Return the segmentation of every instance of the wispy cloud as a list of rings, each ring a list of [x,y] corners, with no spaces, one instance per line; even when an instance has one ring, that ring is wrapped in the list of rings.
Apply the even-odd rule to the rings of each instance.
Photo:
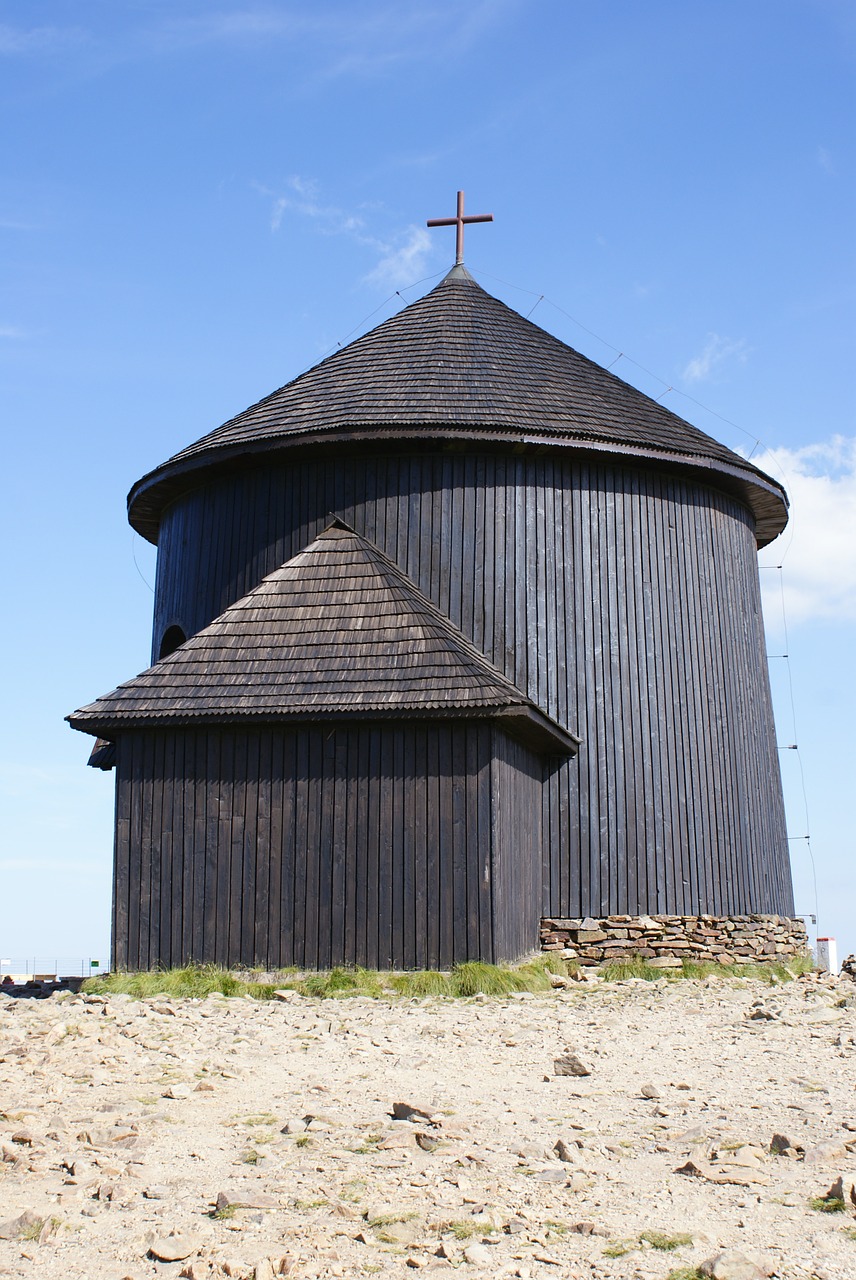
[[[328,0],[322,5],[305,0],[290,0],[289,4],[237,1],[231,6],[198,5],[199,12],[176,13],[167,5],[135,6],[142,16],[136,23],[92,24],[86,30],[79,26],[0,24],[0,55],[17,56],[59,53],[74,45],[87,47],[86,71],[105,70],[127,61],[178,56],[198,49],[219,47],[232,57],[274,46],[297,53],[289,83],[300,90],[321,89],[333,79],[346,77],[368,79],[412,63],[459,60],[521,4],[523,0],[473,0],[463,7],[455,0],[435,0],[417,5],[404,5],[388,0],[370,0],[358,5],[349,0]],[[303,74],[295,80],[293,72],[300,66]]]
[[[320,233],[330,235],[350,234],[355,238],[360,238],[364,223],[361,216],[347,212],[322,200],[317,181],[292,174],[283,185],[285,189],[277,192],[261,184],[254,184],[258,192],[272,199],[270,226],[275,233],[281,229],[285,215],[290,212],[312,221]]]
[[[520,0],[476,0],[463,7],[454,0],[438,0],[422,5],[404,5],[381,1],[357,6],[349,2],[289,7],[286,13],[282,8],[262,5],[165,21],[155,34],[163,49],[206,43],[251,43],[274,40],[305,43],[316,42],[322,55],[315,71],[324,79],[373,76],[402,63],[429,58],[461,56],[492,27],[498,24],[509,10],[518,7]]]
[[[820,168],[827,173],[832,175],[835,171],[833,157],[826,147],[819,146],[817,150],[817,162]]]
[[[753,456],[752,462],[784,481],[791,500],[791,521],[782,538],[761,554],[762,565],[783,565],[780,585],[778,572],[770,571],[761,574],[766,621],[769,628],[777,632],[782,626],[782,592],[788,625],[820,619],[856,623],[856,437],[838,437],[796,450],[780,449]]]
[[[426,229],[412,224],[396,238],[396,244],[384,248],[379,262],[364,278],[367,283],[393,288],[400,287],[411,283],[425,274],[432,249],[432,241]]]
[[[694,383],[709,379],[727,361],[735,359],[743,365],[748,358],[749,350],[744,340],[732,340],[711,332],[702,351],[688,362],[681,374],[683,381]]]
[[[83,43],[86,39],[85,33],[79,27],[67,27],[45,26],[25,28],[0,23],[0,55],[13,56],[40,54],[50,54],[67,50],[69,46]]]
[[[384,211],[382,206],[364,204],[356,211],[349,211],[324,199],[316,181],[299,175],[291,175],[278,191],[256,183],[257,191],[271,200],[270,227],[274,234],[283,230],[289,217],[307,220],[318,234],[329,236],[345,236],[372,254],[376,262],[362,278],[364,283],[374,286],[398,288],[425,274],[434,245],[426,229],[412,224],[387,232],[377,231],[373,224],[382,219]]]
[[[0,339],[17,340],[26,339],[29,335],[28,331],[17,326],[0,324]]]

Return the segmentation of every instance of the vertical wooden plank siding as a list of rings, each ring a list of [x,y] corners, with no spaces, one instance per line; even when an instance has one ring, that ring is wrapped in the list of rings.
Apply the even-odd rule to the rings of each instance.
[[[532,869],[539,857],[540,793],[535,804],[530,780],[540,768],[526,748],[513,742],[505,751],[501,785],[491,778],[491,740],[506,738],[485,722],[431,722],[296,727],[137,731],[120,738],[118,785],[119,841],[115,887],[115,964],[132,968],[197,961],[249,966],[295,964],[310,968],[344,964],[404,968],[450,965],[494,954],[495,902],[510,894],[500,925],[506,957],[525,935],[525,949],[536,946],[541,877]],[[129,915],[128,904],[150,895],[150,868],[160,866],[165,840],[152,816],[179,793],[183,802],[173,806],[168,842],[173,856],[206,890],[187,898],[183,927],[176,937],[172,919],[152,910]],[[492,785],[504,806],[496,831],[504,839],[503,890],[498,895],[494,883],[490,813]],[[406,821],[426,800],[426,778],[402,763],[433,760],[427,789],[435,801],[422,822]],[[430,866],[439,908],[429,902],[419,879]],[[196,762],[196,768],[170,777],[165,764],[169,758]],[[365,893],[365,850],[373,851],[373,891]],[[197,814],[202,798],[206,819],[201,829]]]
[[[493,937],[492,957],[498,961],[513,960],[538,947],[539,914],[531,908],[540,899],[541,855],[541,794],[544,774],[541,762],[523,746],[495,727],[492,733],[491,773],[492,822],[494,855],[491,882]]]
[[[131,802],[134,776],[132,755],[133,743],[128,737],[121,737],[117,743],[113,892],[111,951],[114,965],[123,968],[131,968],[130,947],[130,928],[129,911],[131,886],[130,882],[131,836]]]
[[[190,491],[168,508],[161,525],[153,650],[171,624],[191,635],[314,538],[334,512],[381,546],[522,690],[585,740],[579,757],[551,773],[543,803],[543,911],[557,915],[663,912],[792,912],[783,806],[764,648],[752,516],[739,501],[684,476],[562,455],[523,455],[485,451],[322,457],[267,465]],[[434,780],[412,821],[430,826],[438,798]],[[377,845],[365,849],[368,891],[378,902]],[[414,902],[424,912],[440,883],[433,866]],[[435,780],[439,739],[431,748]]]

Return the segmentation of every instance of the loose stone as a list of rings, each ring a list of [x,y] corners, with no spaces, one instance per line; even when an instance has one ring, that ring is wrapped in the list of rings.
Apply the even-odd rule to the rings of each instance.
[[[561,1076],[584,1077],[591,1075],[591,1069],[574,1053],[568,1052],[554,1060],[554,1076]]]
[[[181,1261],[198,1252],[201,1247],[201,1240],[196,1236],[176,1234],[152,1240],[147,1251],[149,1255],[159,1261],[168,1262]]]

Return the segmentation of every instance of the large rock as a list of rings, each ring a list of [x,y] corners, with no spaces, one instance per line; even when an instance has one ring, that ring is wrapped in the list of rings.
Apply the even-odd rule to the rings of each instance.
[[[177,1234],[164,1237],[157,1237],[149,1243],[148,1254],[158,1261],[169,1262],[181,1261],[198,1252],[201,1247],[201,1241],[198,1237],[182,1234]]]
[[[699,1269],[700,1274],[713,1280],[764,1280],[773,1274],[774,1267],[771,1261],[763,1255],[754,1251],[745,1251],[735,1248],[726,1250],[714,1257],[702,1263]]]
[[[26,1210],[18,1216],[0,1223],[0,1239],[5,1240],[17,1239],[29,1228],[41,1223],[42,1219],[30,1210]]]
[[[478,1268],[483,1268],[492,1267],[495,1263],[496,1259],[492,1256],[490,1249],[484,1245],[479,1243],[475,1243],[464,1249],[463,1255],[467,1263]]]

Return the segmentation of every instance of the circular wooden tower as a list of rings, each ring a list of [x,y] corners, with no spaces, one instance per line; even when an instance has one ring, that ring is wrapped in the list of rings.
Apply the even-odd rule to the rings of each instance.
[[[792,914],[793,906],[780,777],[766,664],[756,555],[787,523],[787,499],[781,486],[745,460],[493,298],[459,264],[425,297],[178,454],[139,481],[128,495],[132,527],[159,547],[152,660],[163,659],[307,546],[336,517],[382,551],[505,677],[542,712],[584,740],[578,755],[558,762],[543,784],[540,913],[551,916]]]

